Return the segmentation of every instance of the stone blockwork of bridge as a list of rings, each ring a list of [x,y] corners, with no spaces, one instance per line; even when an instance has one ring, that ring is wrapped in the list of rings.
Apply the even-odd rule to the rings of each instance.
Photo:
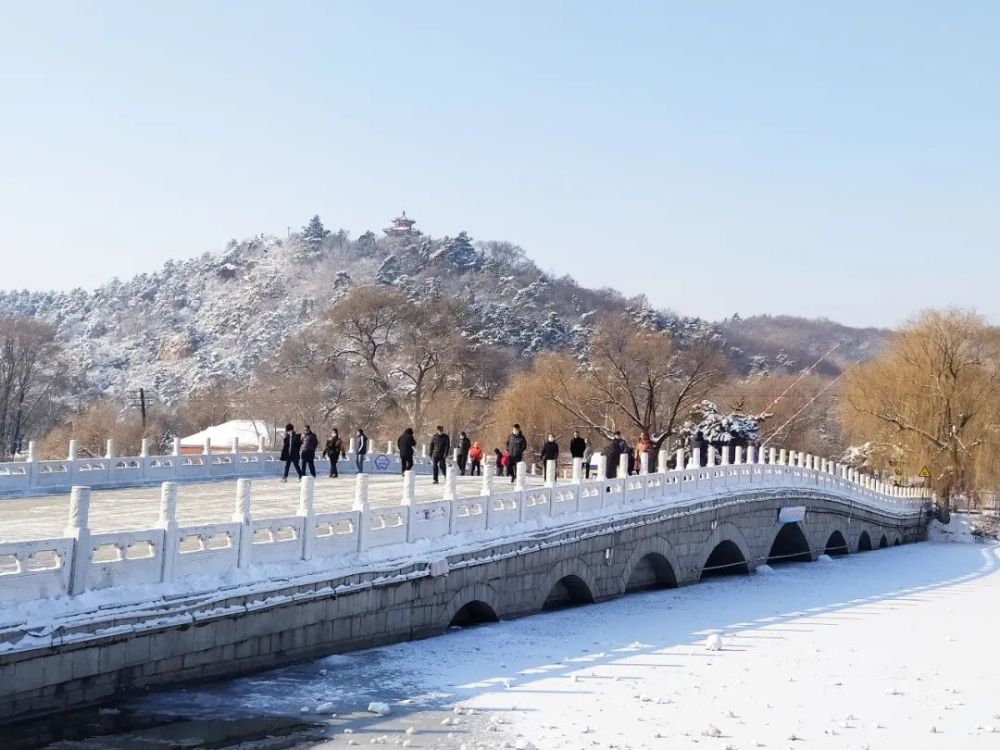
[[[115,611],[85,622],[68,618],[45,645],[0,653],[0,722],[40,716],[106,700],[132,691],[181,682],[237,675],[330,654],[444,633],[451,625],[466,625],[534,614],[548,609],[607,600],[635,590],[693,584],[708,575],[751,573],[758,565],[813,560],[820,554],[842,554],[924,540],[929,506],[924,500],[892,501],[844,492],[843,482],[810,485],[808,472],[798,472],[797,486],[727,486],[689,497],[660,495],[650,501],[604,508],[599,513],[567,515],[563,524],[542,528],[513,526],[497,539],[456,544],[420,558],[393,556],[339,575],[311,574],[247,591],[216,592]],[[590,483],[604,493],[619,479]]]

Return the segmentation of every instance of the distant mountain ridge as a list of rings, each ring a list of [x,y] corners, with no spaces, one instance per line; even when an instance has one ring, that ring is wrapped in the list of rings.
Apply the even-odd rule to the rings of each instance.
[[[651,308],[644,296],[629,299],[613,289],[584,289],[567,276],[557,278],[541,271],[517,246],[504,242],[474,242],[465,234],[435,239],[418,233],[405,215],[380,238],[369,231],[353,240],[344,232],[327,232],[317,220],[288,239],[262,235],[241,242],[231,241],[222,253],[165,263],[157,272],[140,274],[126,281],[115,278],[92,292],[77,289],[67,292],[0,291],[0,315],[32,316],[53,324],[67,355],[71,375],[81,380],[87,393],[113,395],[142,387],[155,391],[164,403],[176,403],[193,390],[220,377],[245,379],[277,352],[284,338],[307,326],[352,286],[390,283],[421,299],[445,295],[464,299],[474,311],[475,327],[465,333],[474,341],[489,346],[506,346],[527,357],[546,349],[580,350],[594,321],[603,314],[628,312],[638,324],[671,331],[679,339],[708,339],[722,344],[736,372],[796,371],[810,365],[837,342],[841,346],[818,370],[835,374],[847,363],[872,357],[884,345],[887,330],[853,328],[828,321],[779,316],[735,317],[716,323]]]

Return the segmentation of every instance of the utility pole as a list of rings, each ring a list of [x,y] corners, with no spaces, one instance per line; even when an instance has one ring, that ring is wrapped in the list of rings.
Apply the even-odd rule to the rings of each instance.
[[[130,406],[135,407],[139,407],[144,433],[147,426],[148,410],[150,406],[156,403],[157,397],[155,391],[148,391],[144,388],[139,388],[138,390],[129,392],[128,399]]]

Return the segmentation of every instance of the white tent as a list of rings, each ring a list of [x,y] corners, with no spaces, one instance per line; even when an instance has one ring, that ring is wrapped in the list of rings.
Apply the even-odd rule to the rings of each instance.
[[[267,423],[260,420],[232,420],[221,424],[212,426],[206,429],[181,439],[181,448],[203,450],[206,438],[210,440],[213,451],[222,450],[228,451],[232,449],[234,438],[238,438],[241,450],[257,451],[262,444],[268,450],[271,446],[270,436],[272,432]]]

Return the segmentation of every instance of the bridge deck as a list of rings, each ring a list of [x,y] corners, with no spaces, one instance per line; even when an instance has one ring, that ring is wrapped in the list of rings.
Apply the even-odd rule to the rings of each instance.
[[[66,523],[69,493],[0,501],[0,542],[54,538],[62,536]],[[154,525],[158,515],[160,487],[96,491],[91,495],[90,526],[93,533],[147,529]],[[236,480],[206,483],[181,484],[178,489],[177,519],[180,526],[228,521],[234,510]],[[295,514],[298,505],[299,485],[292,479],[286,484],[276,478],[252,479],[252,512],[255,517],[266,518]],[[355,494],[355,477],[351,475],[334,479],[318,476],[315,486],[315,508],[318,513],[350,509]],[[369,479],[369,499],[372,506],[382,507],[399,505],[403,481],[397,476],[371,475]],[[430,476],[417,474],[415,480],[417,501],[437,500],[443,496],[444,484],[434,485]],[[460,497],[479,495],[482,485],[481,478],[458,476],[455,490]],[[543,482],[540,476],[527,476],[529,486],[538,486]],[[496,478],[493,487],[500,489],[506,487],[509,480]]]

